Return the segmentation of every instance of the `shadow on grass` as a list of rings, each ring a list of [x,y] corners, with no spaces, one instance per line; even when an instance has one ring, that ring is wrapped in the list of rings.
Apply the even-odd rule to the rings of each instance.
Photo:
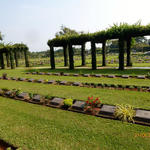
[[[72,73],[87,74],[107,74],[122,75],[147,75],[148,72],[150,72],[150,69],[126,69],[122,71],[117,69],[111,68],[105,68],[94,70],[89,69],[85,68],[78,68],[74,70],[70,70],[67,68],[63,69],[65,68],[57,69],[43,68],[39,68],[37,69],[29,69],[24,71],[27,72],[51,72],[55,73],[57,72]]]

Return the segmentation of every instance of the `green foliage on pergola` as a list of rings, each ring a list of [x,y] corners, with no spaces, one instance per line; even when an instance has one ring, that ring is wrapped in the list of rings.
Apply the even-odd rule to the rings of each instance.
[[[28,52],[28,48],[25,44],[21,43],[17,43],[13,45],[12,44],[8,44],[0,43],[0,64],[2,69],[5,69],[4,58],[4,54],[6,55],[7,65],[8,68],[10,65],[12,70],[13,68],[14,70],[15,66],[16,63],[16,67],[18,67],[18,53],[23,52],[24,52],[25,60],[26,67],[29,67]],[[15,64],[14,62],[15,60]]]
[[[79,45],[83,44],[81,43],[92,41],[96,43],[101,43],[106,40],[114,39],[118,39],[121,38],[126,39],[130,37],[144,36],[149,35],[150,35],[150,24],[145,26],[140,24],[141,23],[136,23],[132,25],[126,24],[128,23],[121,23],[119,24],[115,24],[109,28],[105,30],[100,31],[93,33],[82,34],[82,33],[78,35],[74,35],[68,36],[68,35],[55,38],[48,41],[48,45],[51,46],[62,46],[66,44]]]

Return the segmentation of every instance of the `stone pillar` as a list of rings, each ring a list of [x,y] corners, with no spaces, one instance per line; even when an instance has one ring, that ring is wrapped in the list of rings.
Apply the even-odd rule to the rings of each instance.
[[[106,42],[105,40],[102,44],[102,66],[106,66]]]
[[[68,66],[68,46],[66,45],[63,46],[64,58],[64,66]]]
[[[10,50],[10,59],[11,69],[15,69],[14,58],[14,56],[12,50]]]
[[[0,55],[0,59],[1,69],[5,69],[4,56],[4,55],[1,51]]]
[[[85,50],[85,44],[84,42],[81,46],[81,52],[82,64],[80,65],[85,66],[86,65],[86,61]]]
[[[29,63],[28,54],[28,50],[26,48],[24,51],[25,63],[26,67],[29,67]]]
[[[55,69],[55,64],[54,51],[54,47],[52,46],[50,46],[50,59],[51,69]]]
[[[6,55],[7,67],[10,67],[10,53],[8,52],[6,52]]]
[[[18,67],[18,58],[16,50],[14,52],[15,64],[16,62],[16,67]]]
[[[91,44],[91,48],[92,62],[92,70],[96,70],[97,69],[96,64],[96,47],[95,42],[92,41]]]
[[[124,39],[120,38],[119,41],[119,70],[124,70]]]
[[[72,70],[74,69],[74,61],[73,54],[74,56],[73,52],[74,54],[73,49],[71,44],[68,45],[69,51],[69,69]]]
[[[125,41],[127,41],[127,65],[125,66],[132,66],[131,55],[131,38],[129,38]]]

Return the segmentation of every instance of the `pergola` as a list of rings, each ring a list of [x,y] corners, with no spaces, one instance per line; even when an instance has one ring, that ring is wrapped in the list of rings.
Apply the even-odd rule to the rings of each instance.
[[[25,59],[25,63],[26,67],[29,67],[28,53],[28,47],[24,44],[20,43],[22,44],[17,43],[19,44],[9,45],[10,44],[5,45],[3,43],[0,47],[0,61],[1,69],[5,69],[4,56],[5,53],[6,57],[7,67],[11,67],[11,69],[14,69],[16,65],[17,68],[18,66],[18,53],[23,52],[24,54]]]
[[[131,66],[131,55],[130,57],[131,49],[131,40],[133,37],[144,36],[150,35],[150,25],[142,26],[144,25],[136,24],[131,25],[124,23],[119,25],[115,25],[108,29],[94,33],[82,34],[79,35],[65,36],[58,37],[50,40],[47,43],[50,48],[50,59],[51,69],[55,69],[54,47],[63,47],[64,55],[64,66],[68,66],[67,56],[68,58],[67,53],[69,52],[69,69],[74,69],[74,58],[72,45],[81,45],[81,49],[82,65],[85,65],[85,43],[87,42],[91,42],[91,50],[92,64],[92,68],[93,70],[97,69],[96,58],[96,43],[102,43],[102,66],[106,66],[106,42],[107,40],[118,39],[119,49],[119,70],[124,70],[124,61],[125,45],[125,41],[127,45],[127,66]],[[67,51],[68,48],[68,52]]]

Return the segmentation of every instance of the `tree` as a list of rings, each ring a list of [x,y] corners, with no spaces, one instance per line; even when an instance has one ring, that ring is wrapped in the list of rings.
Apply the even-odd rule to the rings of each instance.
[[[0,31],[0,39],[2,42],[3,39],[3,37]]]
[[[61,27],[61,30],[54,35],[57,37],[64,36],[65,35],[69,35],[67,36],[72,35],[78,35],[79,33],[78,32],[74,30],[64,26],[63,24]]]

